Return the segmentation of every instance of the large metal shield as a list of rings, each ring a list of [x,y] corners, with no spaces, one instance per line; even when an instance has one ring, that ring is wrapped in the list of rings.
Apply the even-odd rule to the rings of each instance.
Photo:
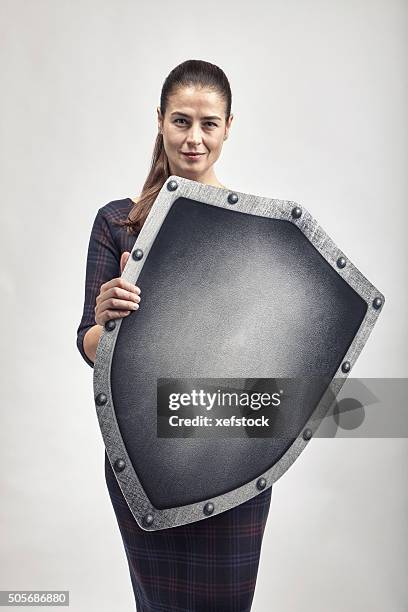
[[[306,446],[355,363],[375,323],[385,298],[356,268],[304,208],[293,202],[231,192],[172,175],[164,184],[135,243],[122,277],[142,288],[140,310],[107,323],[98,346],[94,370],[94,388],[96,409],[108,457],[127,503],[139,525],[145,530],[159,530],[209,518],[244,502],[270,487],[290,466]],[[197,422],[173,433],[163,398],[169,397],[169,390],[191,390],[195,383],[215,389],[265,390],[272,387],[286,400],[285,408],[270,411],[269,434],[258,434],[256,426],[223,429],[212,428],[210,436]],[[246,410],[247,422],[267,410]],[[186,406],[178,414],[192,414]]]

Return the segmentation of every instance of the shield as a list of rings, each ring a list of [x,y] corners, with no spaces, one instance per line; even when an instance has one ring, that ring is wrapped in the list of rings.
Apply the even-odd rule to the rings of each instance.
[[[172,175],[164,184],[135,243],[122,277],[142,288],[140,308],[123,319],[108,320],[98,345],[94,370],[94,390],[96,410],[107,453],[119,485],[136,521],[144,530],[159,530],[206,519],[243,503],[271,486],[292,464],[312,438],[321,419],[326,414],[366,342],[384,303],[384,297],[359,271],[304,208],[294,202],[229,191]],[[167,398],[192,398],[197,386],[202,390],[206,386],[221,395],[220,390],[263,391],[273,388],[277,399],[286,399],[285,409],[247,407],[239,413],[246,418],[244,427],[231,427],[230,409],[217,405],[220,428],[203,426],[203,419],[211,414],[208,404],[195,409],[182,403],[171,407]],[[272,416],[267,435],[260,434],[255,417]],[[169,426],[171,419],[184,419],[185,429]],[[194,414],[198,420],[184,418]]]

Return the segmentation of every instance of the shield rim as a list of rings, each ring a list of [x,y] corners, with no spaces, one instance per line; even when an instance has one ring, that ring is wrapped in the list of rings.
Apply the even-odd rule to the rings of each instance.
[[[263,197],[204,184],[172,174],[163,185],[135,242],[121,277],[135,285],[145,261],[166,216],[174,202],[181,197],[199,201],[203,203],[252,215],[289,221],[297,227],[332,267],[356,292],[367,304],[366,314],[331,383],[300,434],[280,459],[268,470],[254,479],[238,488],[205,501],[168,509],[156,509],[148,498],[131,462],[122,438],[116,418],[110,385],[112,358],[122,319],[115,319],[105,324],[97,349],[93,375],[94,399],[98,420],[108,457],[119,486],[138,525],[147,532],[174,527],[205,519],[230,509],[249,500],[272,486],[290,467],[305,448],[329,409],[353,367],[372,330],[385,302],[384,296],[352,263],[305,208],[294,201]],[[141,259],[135,259],[131,256],[136,249],[142,249],[143,255]],[[346,360],[349,364],[349,371],[343,372],[342,365]],[[345,259],[345,265],[341,267],[337,264],[340,257]],[[381,299],[380,307],[376,308],[373,301],[377,298]]]

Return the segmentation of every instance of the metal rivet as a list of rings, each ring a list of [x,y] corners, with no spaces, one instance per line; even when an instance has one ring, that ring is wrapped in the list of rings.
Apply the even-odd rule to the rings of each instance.
[[[306,428],[303,433],[303,439],[306,441],[311,439],[313,434],[312,430],[308,428]]]
[[[150,512],[143,517],[143,521],[145,525],[149,526],[153,523],[154,519],[154,517]]]
[[[236,204],[238,202],[238,198],[239,199],[237,194],[233,192],[229,194],[227,199],[230,204]]]
[[[120,472],[123,471],[126,466],[126,464],[124,460],[120,458],[116,460],[114,464],[114,469],[116,472]]]
[[[346,265],[346,259],[342,256],[337,259],[337,266],[340,268],[344,268]]]
[[[344,361],[341,367],[343,373],[348,373],[350,371],[351,367],[351,365],[349,361]]]
[[[172,180],[167,183],[167,189],[170,191],[174,191],[178,188],[178,184],[177,181],[173,180]]]
[[[302,214],[302,209],[299,207],[297,206],[293,208],[291,212],[292,217],[296,219],[300,218]]]
[[[382,307],[383,301],[381,298],[378,297],[373,300],[372,305],[374,308],[375,309],[377,310]]]
[[[203,511],[206,515],[210,515],[213,513],[214,509],[214,504],[211,502],[207,502],[204,507],[203,510]]]
[[[105,326],[104,326],[107,331],[111,331],[116,328],[116,324],[115,320],[108,320],[105,324]]]
[[[266,479],[262,477],[258,479],[256,483],[256,487],[260,490],[263,490],[265,488],[266,484]]]
[[[107,395],[103,393],[100,393],[96,396],[95,401],[98,406],[100,406],[105,405],[107,402]]]
[[[132,258],[137,261],[141,259],[142,259],[143,255],[143,250],[139,248],[136,248],[132,253]]]

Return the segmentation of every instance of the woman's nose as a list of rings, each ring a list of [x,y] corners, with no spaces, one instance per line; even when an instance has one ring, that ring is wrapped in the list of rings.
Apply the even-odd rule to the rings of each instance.
[[[197,127],[192,126],[188,133],[188,142],[192,144],[195,144],[195,146],[199,145],[201,141],[201,129],[199,126],[195,126]]]

